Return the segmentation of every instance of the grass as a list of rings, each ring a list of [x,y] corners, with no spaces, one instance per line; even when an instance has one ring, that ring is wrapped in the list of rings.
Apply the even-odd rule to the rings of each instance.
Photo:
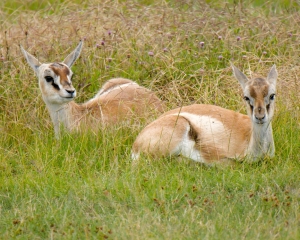
[[[240,1],[161,1],[157,0],[133,1],[59,1],[33,1],[5,0],[0,3],[0,121],[0,236],[4,239],[221,239],[300,239],[300,217],[299,208],[300,196],[299,159],[300,155],[299,96],[299,43],[298,14],[299,6],[296,1]],[[82,38],[86,41],[81,56],[72,69],[75,74],[73,81],[78,93],[77,102],[83,102],[94,96],[103,82],[113,77],[127,77],[157,92],[161,99],[165,100],[169,108],[196,103],[214,104],[245,113],[239,85],[232,75],[230,65],[231,61],[250,76],[262,75],[266,76],[272,64],[276,64],[279,74],[276,111],[273,126],[277,157],[257,164],[239,163],[227,168],[207,167],[187,160],[161,159],[154,161],[142,159],[137,166],[131,166],[130,149],[135,138],[145,123],[131,125],[120,125],[94,133],[69,134],[65,133],[60,140],[55,139],[51,121],[40,94],[35,76],[21,54],[19,44],[39,58],[42,62],[63,60]]]

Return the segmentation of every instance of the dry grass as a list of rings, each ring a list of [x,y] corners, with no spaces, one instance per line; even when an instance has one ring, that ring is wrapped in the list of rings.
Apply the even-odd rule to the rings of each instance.
[[[279,86],[279,92],[292,91],[294,96],[298,94],[297,74],[298,62],[298,54],[297,47],[299,42],[297,28],[298,12],[287,15],[280,13],[266,17],[263,9],[246,9],[229,5],[227,9],[213,9],[205,3],[194,3],[193,7],[182,7],[183,3],[178,2],[177,8],[165,3],[156,3],[149,6],[141,5],[131,1],[125,2],[110,1],[96,4],[90,1],[83,8],[79,5],[70,3],[63,4],[57,13],[51,15],[47,14],[51,7],[38,11],[19,12],[11,14],[6,22],[2,23],[1,40],[2,71],[9,71],[12,78],[17,79],[21,75],[23,84],[22,89],[32,88],[33,75],[24,64],[24,60],[17,45],[21,44],[43,61],[60,61],[76,44],[79,39],[85,39],[85,46],[80,62],[76,66],[77,77],[74,82],[79,87],[84,88],[80,100],[90,97],[104,81],[113,76],[123,76],[131,78],[158,91],[161,97],[174,106],[196,102],[214,103],[221,104],[228,97],[228,91],[233,94],[237,92],[238,86],[231,78],[231,71],[228,64],[231,60],[250,74],[257,72],[265,75],[272,63],[278,64],[280,77]],[[150,51],[154,53],[153,57],[147,56]],[[199,46],[203,40],[204,48]],[[219,56],[223,56],[223,60],[218,60]],[[222,40],[218,40],[218,36],[222,36]],[[237,42],[237,36],[242,39]],[[102,40],[105,45],[101,46]],[[199,87],[204,90],[200,92]]]

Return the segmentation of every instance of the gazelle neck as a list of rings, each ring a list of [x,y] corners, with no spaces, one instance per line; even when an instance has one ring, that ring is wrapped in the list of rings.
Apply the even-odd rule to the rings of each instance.
[[[70,119],[70,116],[72,105],[77,103],[73,102],[71,102],[63,104],[48,104],[46,101],[46,105],[50,114],[54,127],[55,134],[56,138],[59,138],[59,134],[61,126],[67,130],[70,130],[72,123],[71,124],[72,119]]]
[[[248,155],[250,155],[255,160],[261,157],[267,156],[272,157],[275,155],[275,148],[273,136],[271,121],[267,124],[261,124],[261,125],[254,123],[252,123],[252,133],[248,149]]]

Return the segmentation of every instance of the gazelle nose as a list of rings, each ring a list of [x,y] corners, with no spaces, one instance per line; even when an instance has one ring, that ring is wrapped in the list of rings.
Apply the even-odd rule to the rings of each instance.
[[[70,94],[74,94],[75,90],[65,90]]]
[[[259,116],[255,115],[255,118],[258,120],[263,120],[265,117],[265,115]]]

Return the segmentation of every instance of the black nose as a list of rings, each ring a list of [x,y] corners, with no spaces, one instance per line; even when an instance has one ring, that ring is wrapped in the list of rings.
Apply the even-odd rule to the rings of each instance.
[[[76,90],[66,90],[69,94],[73,94],[75,91]]]

